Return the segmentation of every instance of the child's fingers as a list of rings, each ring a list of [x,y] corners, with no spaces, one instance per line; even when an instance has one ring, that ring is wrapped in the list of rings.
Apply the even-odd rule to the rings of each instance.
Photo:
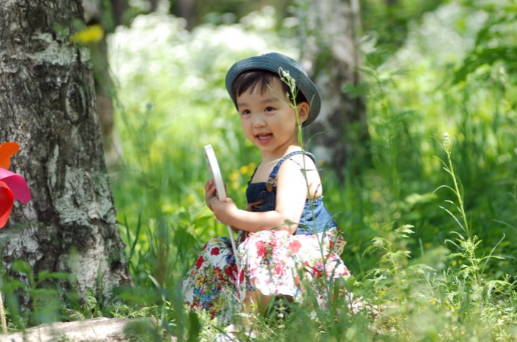
[[[214,183],[213,179],[209,179],[205,184],[205,190],[206,190]]]
[[[209,181],[205,184],[205,193],[208,194],[212,194],[215,190],[215,186],[213,182]]]

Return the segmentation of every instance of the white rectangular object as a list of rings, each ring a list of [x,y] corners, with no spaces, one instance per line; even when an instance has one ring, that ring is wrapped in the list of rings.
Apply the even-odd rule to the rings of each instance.
[[[205,153],[215,184],[217,192],[217,196],[219,200],[224,200],[226,197],[226,193],[221,173],[218,162],[213,149],[211,145],[209,144],[204,146]]]
[[[214,181],[216,188],[217,194],[217,198],[222,201],[222,200],[226,199],[226,192],[219,165],[212,146],[209,144],[204,146],[205,155],[209,165]],[[233,236],[232,231],[229,226],[227,226],[228,234],[233,252],[236,261],[237,269],[237,273],[236,275],[238,291],[239,291],[240,267],[240,263],[238,258],[236,244]]]

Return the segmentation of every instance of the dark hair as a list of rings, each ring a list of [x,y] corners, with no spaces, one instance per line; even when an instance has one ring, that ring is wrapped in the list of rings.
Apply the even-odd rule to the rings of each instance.
[[[289,88],[287,84],[281,80],[279,76],[275,73],[270,71],[259,69],[255,69],[246,71],[238,75],[232,85],[232,93],[234,98],[236,98],[251,88],[252,91],[255,87],[259,86],[262,93],[266,91],[268,87],[274,78],[276,78],[281,81],[282,89],[285,93],[289,93]],[[297,89],[296,99],[296,104],[299,104],[303,102],[308,102],[302,92]]]

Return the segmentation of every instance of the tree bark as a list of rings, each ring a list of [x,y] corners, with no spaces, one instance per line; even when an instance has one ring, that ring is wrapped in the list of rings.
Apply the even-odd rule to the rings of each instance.
[[[19,258],[31,265],[35,274],[42,270],[72,272],[76,278],[79,292],[84,295],[88,289],[108,297],[113,287],[127,283],[129,279],[121,241],[115,225],[115,211],[104,159],[98,120],[95,114],[95,92],[88,50],[71,44],[69,38],[73,23],[83,19],[83,11],[80,0],[12,0],[0,2],[0,141],[17,141],[21,146],[21,152],[14,156],[12,169],[25,177],[32,191],[33,199],[26,205],[16,205],[9,225],[0,231],[0,258],[6,270],[12,274],[12,263]]]
[[[120,149],[117,148],[116,139],[114,132],[114,109],[113,100],[115,92],[114,83],[109,70],[110,69],[107,51],[107,34],[113,32],[118,26],[123,24],[124,13],[127,9],[127,4],[125,0],[111,0],[111,2],[107,2],[100,0],[82,0],[82,4],[84,9],[84,18],[87,25],[100,24],[105,33],[100,41],[87,44],[90,49],[96,96],[96,110],[100,123],[103,141],[105,158],[108,166],[114,165],[118,161]]]
[[[175,1],[171,1],[171,13],[180,17],[184,18],[186,22],[186,29],[190,31],[198,24],[199,14],[197,11],[196,0],[179,0]]]
[[[358,0],[331,0],[321,1],[309,0],[308,5],[305,33],[302,37],[302,60],[308,61],[312,71],[312,75],[322,95],[322,107],[318,120],[309,126],[307,132],[309,146],[318,156],[322,160],[331,165],[342,180],[345,168],[349,163],[351,157],[362,161],[367,155],[368,134],[366,121],[365,104],[363,97],[352,97],[342,89],[347,84],[358,84],[360,77],[357,69],[361,63],[359,48],[357,42],[357,33],[360,27],[360,17]]]

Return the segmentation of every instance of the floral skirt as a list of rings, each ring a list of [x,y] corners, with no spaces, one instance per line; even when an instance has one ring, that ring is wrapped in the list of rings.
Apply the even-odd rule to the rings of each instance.
[[[237,250],[237,263],[229,239],[225,237],[214,237],[205,245],[194,266],[188,273],[183,285],[183,293],[185,301],[192,308],[207,310],[213,318],[217,318],[222,323],[229,323],[233,315],[241,310],[241,304],[248,291],[258,291],[264,295],[287,295],[298,301],[303,295],[302,282],[318,283],[314,280],[323,278],[330,281],[349,276],[349,271],[339,256],[345,243],[339,238],[335,228],[322,233],[311,235],[292,235],[285,231],[275,230],[266,230],[254,233],[240,234]]]

